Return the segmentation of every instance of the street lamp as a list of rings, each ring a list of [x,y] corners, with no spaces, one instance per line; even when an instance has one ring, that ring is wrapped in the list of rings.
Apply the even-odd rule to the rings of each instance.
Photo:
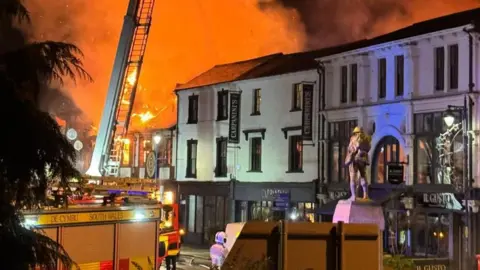
[[[463,250],[467,251],[465,255],[466,263],[462,268],[465,269],[473,269],[475,264],[474,256],[476,248],[476,243],[474,234],[472,210],[470,207],[471,201],[473,199],[472,188],[472,178],[473,174],[472,167],[472,140],[469,133],[472,123],[472,110],[473,102],[470,97],[465,96],[463,106],[455,106],[449,105],[447,110],[444,114],[444,121],[449,129],[452,127],[455,121],[455,112],[460,112],[462,119],[461,125],[463,136],[463,176],[461,190],[464,196],[465,206],[466,226],[465,235],[467,247]]]
[[[444,114],[444,121],[447,126],[449,128],[454,124],[455,118],[453,111],[449,108]]]
[[[159,143],[160,143],[162,138],[161,135],[157,134],[153,137],[154,144],[155,158],[155,171],[154,178],[157,179],[159,178],[159,170],[158,161]]]
[[[158,145],[159,144],[161,140],[161,136],[157,134],[157,135],[154,136],[154,141],[155,145]]]

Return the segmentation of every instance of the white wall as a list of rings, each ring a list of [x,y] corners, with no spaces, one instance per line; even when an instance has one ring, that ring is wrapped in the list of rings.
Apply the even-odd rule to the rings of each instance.
[[[177,176],[177,180],[220,181],[230,181],[230,174],[240,181],[248,181],[261,182],[265,181],[280,182],[308,182],[317,178],[317,146],[305,145],[303,159],[303,173],[285,173],[288,169],[288,140],[284,138],[281,128],[301,125],[301,111],[291,112],[293,84],[306,82],[316,82],[318,77],[315,70],[277,76],[206,87],[178,92],[178,105],[179,115],[178,119],[179,137]],[[216,161],[216,138],[221,136],[228,137],[228,121],[216,121],[217,100],[217,92],[223,89],[242,91],[241,118],[240,130],[266,128],[265,138],[262,142],[262,172],[248,172],[250,165],[250,142],[246,141],[243,132],[240,133],[241,139],[238,145],[229,144],[230,147],[239,146],[240,148],[229,148],[227,160],[228,164],[228,178],[215,178],[214,173]],[[187,139],[198,139],[197,179],[192,179],[185,178],[186,169]],[[199,95],[199,109],[198,124],[186,124],[188,115],[188,97],[194,93]],[[253,103],[253,89],[261,88],[261,115],[251,116]],[[251,133],[248,138],[261,136],[261,133]],[[289,132],[289,136],[300,134],[300,130]],[[316,83],[315,83],[314,94],[315,101],[318,90]],[[315,116],[313,120],[315,130],[317,121]],[[317,104],[314,100],[314,113]],[[305,142],[306,145],[312,142]]]
[[[385,136],[390,135],[396,137],[404,148],[405,154],[409,156],[410,165],[414,162],[413,154],[414,126],[413,115],[417,113],[445,111],[449,105],[463,106],[464,95],[468,90],[469,59],[468,36],[462,27],[398,41],[388,44],[382,44],[372,47],[318,59],[326,65],[326,75],[327,121],[331,122],[358,119],[359,125],[369,128],[372,123],[376,123],[376,131],[373,137],[371,156],[378,141]],[[340,78],[341,65],[349,65],[353,63],[358,63],[358,101],[340,105],[340,95],[341,91]],[[445,46],[445,91],[434,91],[434,47]],[[458,89],[448,89],[448,45],[459,44],[459,68]],[[404,86],[404,95],[400,97],[395,97],[395,68],[394,59],[395,55],[405,55]],[[387,57],[387,94],[385,100],[378,100],[378,58]],[[474,41],[474,74],[475,92],[478,88],[480,75],[478,67],[480,65],[478,41]],[[476,95],[471,95],[477,105],[474,109],[474,130],[478,130],[480,122],[480,101]],[[480,153],[480,149],[478,145],[479,136],[475,134],[474,151],[474,165]],[[405,181],[411,184],[413,180],[413,166],[409,166]],[[474,177],[479,185],[480,166],[474,166]]]

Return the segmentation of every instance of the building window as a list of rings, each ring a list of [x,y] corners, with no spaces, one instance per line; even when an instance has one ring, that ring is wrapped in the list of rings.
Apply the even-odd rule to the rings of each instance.
[[[349,180],[348,168],[344,166],[348,147],[351,135],[353,130],[357,125],[357,120],[350,120],[348,121],[333,122],[329,124],[328,128],[329,150],[328,148],[329,167],[331,167],[329,178],[333,182],[348,182]]]
[[[456,44],[454,45],[450,45],[448,49],[449,59],[449,88],[452,89],[458,89],[458,75],[459,69],[458,56],[458,45]]]
[[[228,91],[226,91],[222,90],[222,91],[217,92],[217,121],[226,120],[228,119]]]
[[[414,129],[415,134],[414,149],[414,175],[415,183],[422,184],[454,184],[458,181],[462,181],[463,175],[463,149],[462,132],[460,131],[449,137],[449,141],[438,145],[438,141],[439,135],[447,130],[443,120],[443,112],[434,112],[432,113],[415,114],[414,121],[415,124]],[[441,149],[442,144],[450,154],[446,156],[440,155],[438,149]],[[457,116],[457,122],[461,122],[461,116],[458,112]],[[444,162],[445,166],[440,166],[440,161]]]
[[[301,110],[302,106],[302,84],[300,83],[296,83],[298,84],[294,84],[292,98],[292,111],[297,111]]]
[[[352,102],[356,102],[357,100],[357,88],[358,84],[357,79],[358,74],[357,68],[357,64],[352,64],[351,67],[351,78],[350,82],[351,86],[350,88],[351,94],[351,100]]]
[[[166,166],[167,165],[171,165],[172,151],[172,138],[168,137],[161,140],[159,146],[158,144],[158,149],[159,153],[158,156],[159,164],[162,165]]]
[[[382,58],[378,60],[378,95],[379,99],[384,99],[386,96],[386,58]]]
[[[411,240],[412,252],[415,257],[441,258],[445,258],[449,257],[449,228],[451,223],[450,214],[426,213],[418,213],[412,216],[411,228],[412,242]]]
[[[145,166],[145,161],[148,154],[153,148],[152,149],[152,144],[150,139],[143,139],[142,142],[141,146],[140,144],[139,163],[139,167],[141,167]]]
[[[405,157],[403,148],[400,146],[399,142],[395,137],[391,136],[386,136],[378,143],[374,152],[372,165],[372,182],[382,184],[386,183],[388,178],[387,174],[388,172],[388,164],[396,164],[404,162]]]
[[[188,198],[188,231],[193,233],[194,231],[195,233],[195,228],[196,206],[196,196],[194,195],[189,195]]]
[[[131,140],[127,138],[123,140],[123,146],[122,159],[121,159],[123,167],[124,166],[129,166],[131,161],[130,159],[132,151],[131,144]]]
[[[407,250],[411,237],[409,233],[409,223],[408,219],[411,217],[404,211],[387,211],[385,217],[386,221],[385,225],[384,238],[384,251],[390,254],[401,255],[408,255]]]
[[[347,66],[342,66],[341,69],[341,95],[340,102],[343,103],[347,103],[348,84],[348,70]]]
[[[262,154],[261,156],[262,148],[262,138],[258,137],[255,137],[250,139],[250,171],[255,172],[261,172],[261,162]]]
[[[203,233],[204,224],[203,220],[204,214],[204,197],[202,196],[198,196],[197,194],[196,199],[196,207],[194,208],[195,210],[195,232],[198,233]]]
[[[436,48],[435,49],[435,90],[440,91],[444,90],[444,86],[445,60],[445,51],[444,47],[438,47]]]
[[[402,55],[399,55],[395,56],[395,75],[396,73],[395,82],[396,96],[403,96],[404,92],[404,56]]]
[[[289,137],[289,172],[303,172],[303,139],[301,135],[295,135]]]
[[[253,92],[253,100],[252,115],[260,115],[261,101],[261,89],[254,89]]]
[[[187,123],[190,124],[196,124],[198,121],[198,95],[191,95],[193,96],[189,96],[188,111],[188,118]]]
[[[196,178],[197,174],[197,145],[198,141],[196,140],[188,140],[187,143],[187,160],[186,177],[189,178]]]
[[[227,150],[228,142],[226,137],[219,137],[221,138],[217,138],[216,147],[216,162],[215,177],[226,177],[227,175]]]

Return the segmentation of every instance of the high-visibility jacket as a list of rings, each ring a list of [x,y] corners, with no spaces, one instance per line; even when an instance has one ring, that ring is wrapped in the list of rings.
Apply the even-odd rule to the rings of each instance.
[[[179,242],[178,240],[176,241],[169,241],[167,251],[167,255],[170,256],[177,256],[179,254],[180,250]],[[174,239],[170,239],[168,240],[172,240]]]

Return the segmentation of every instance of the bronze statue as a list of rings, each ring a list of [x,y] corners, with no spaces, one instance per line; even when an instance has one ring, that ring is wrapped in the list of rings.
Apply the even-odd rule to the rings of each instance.
[[[366,169],[369,164],[368,157],[368,153],[371,147],[371,136],[367,135],[360,126],[355,128],[351,137],[350,140],[345,161],[345,166],[349,168],[350,182],[351,200],[356,200],[357,196],[357,189],[359,184],[358,178],[358,174],[360,174],[360,184],[362,188],[363,192],[363,199],[368,201],[368,183],[366,180]]]

